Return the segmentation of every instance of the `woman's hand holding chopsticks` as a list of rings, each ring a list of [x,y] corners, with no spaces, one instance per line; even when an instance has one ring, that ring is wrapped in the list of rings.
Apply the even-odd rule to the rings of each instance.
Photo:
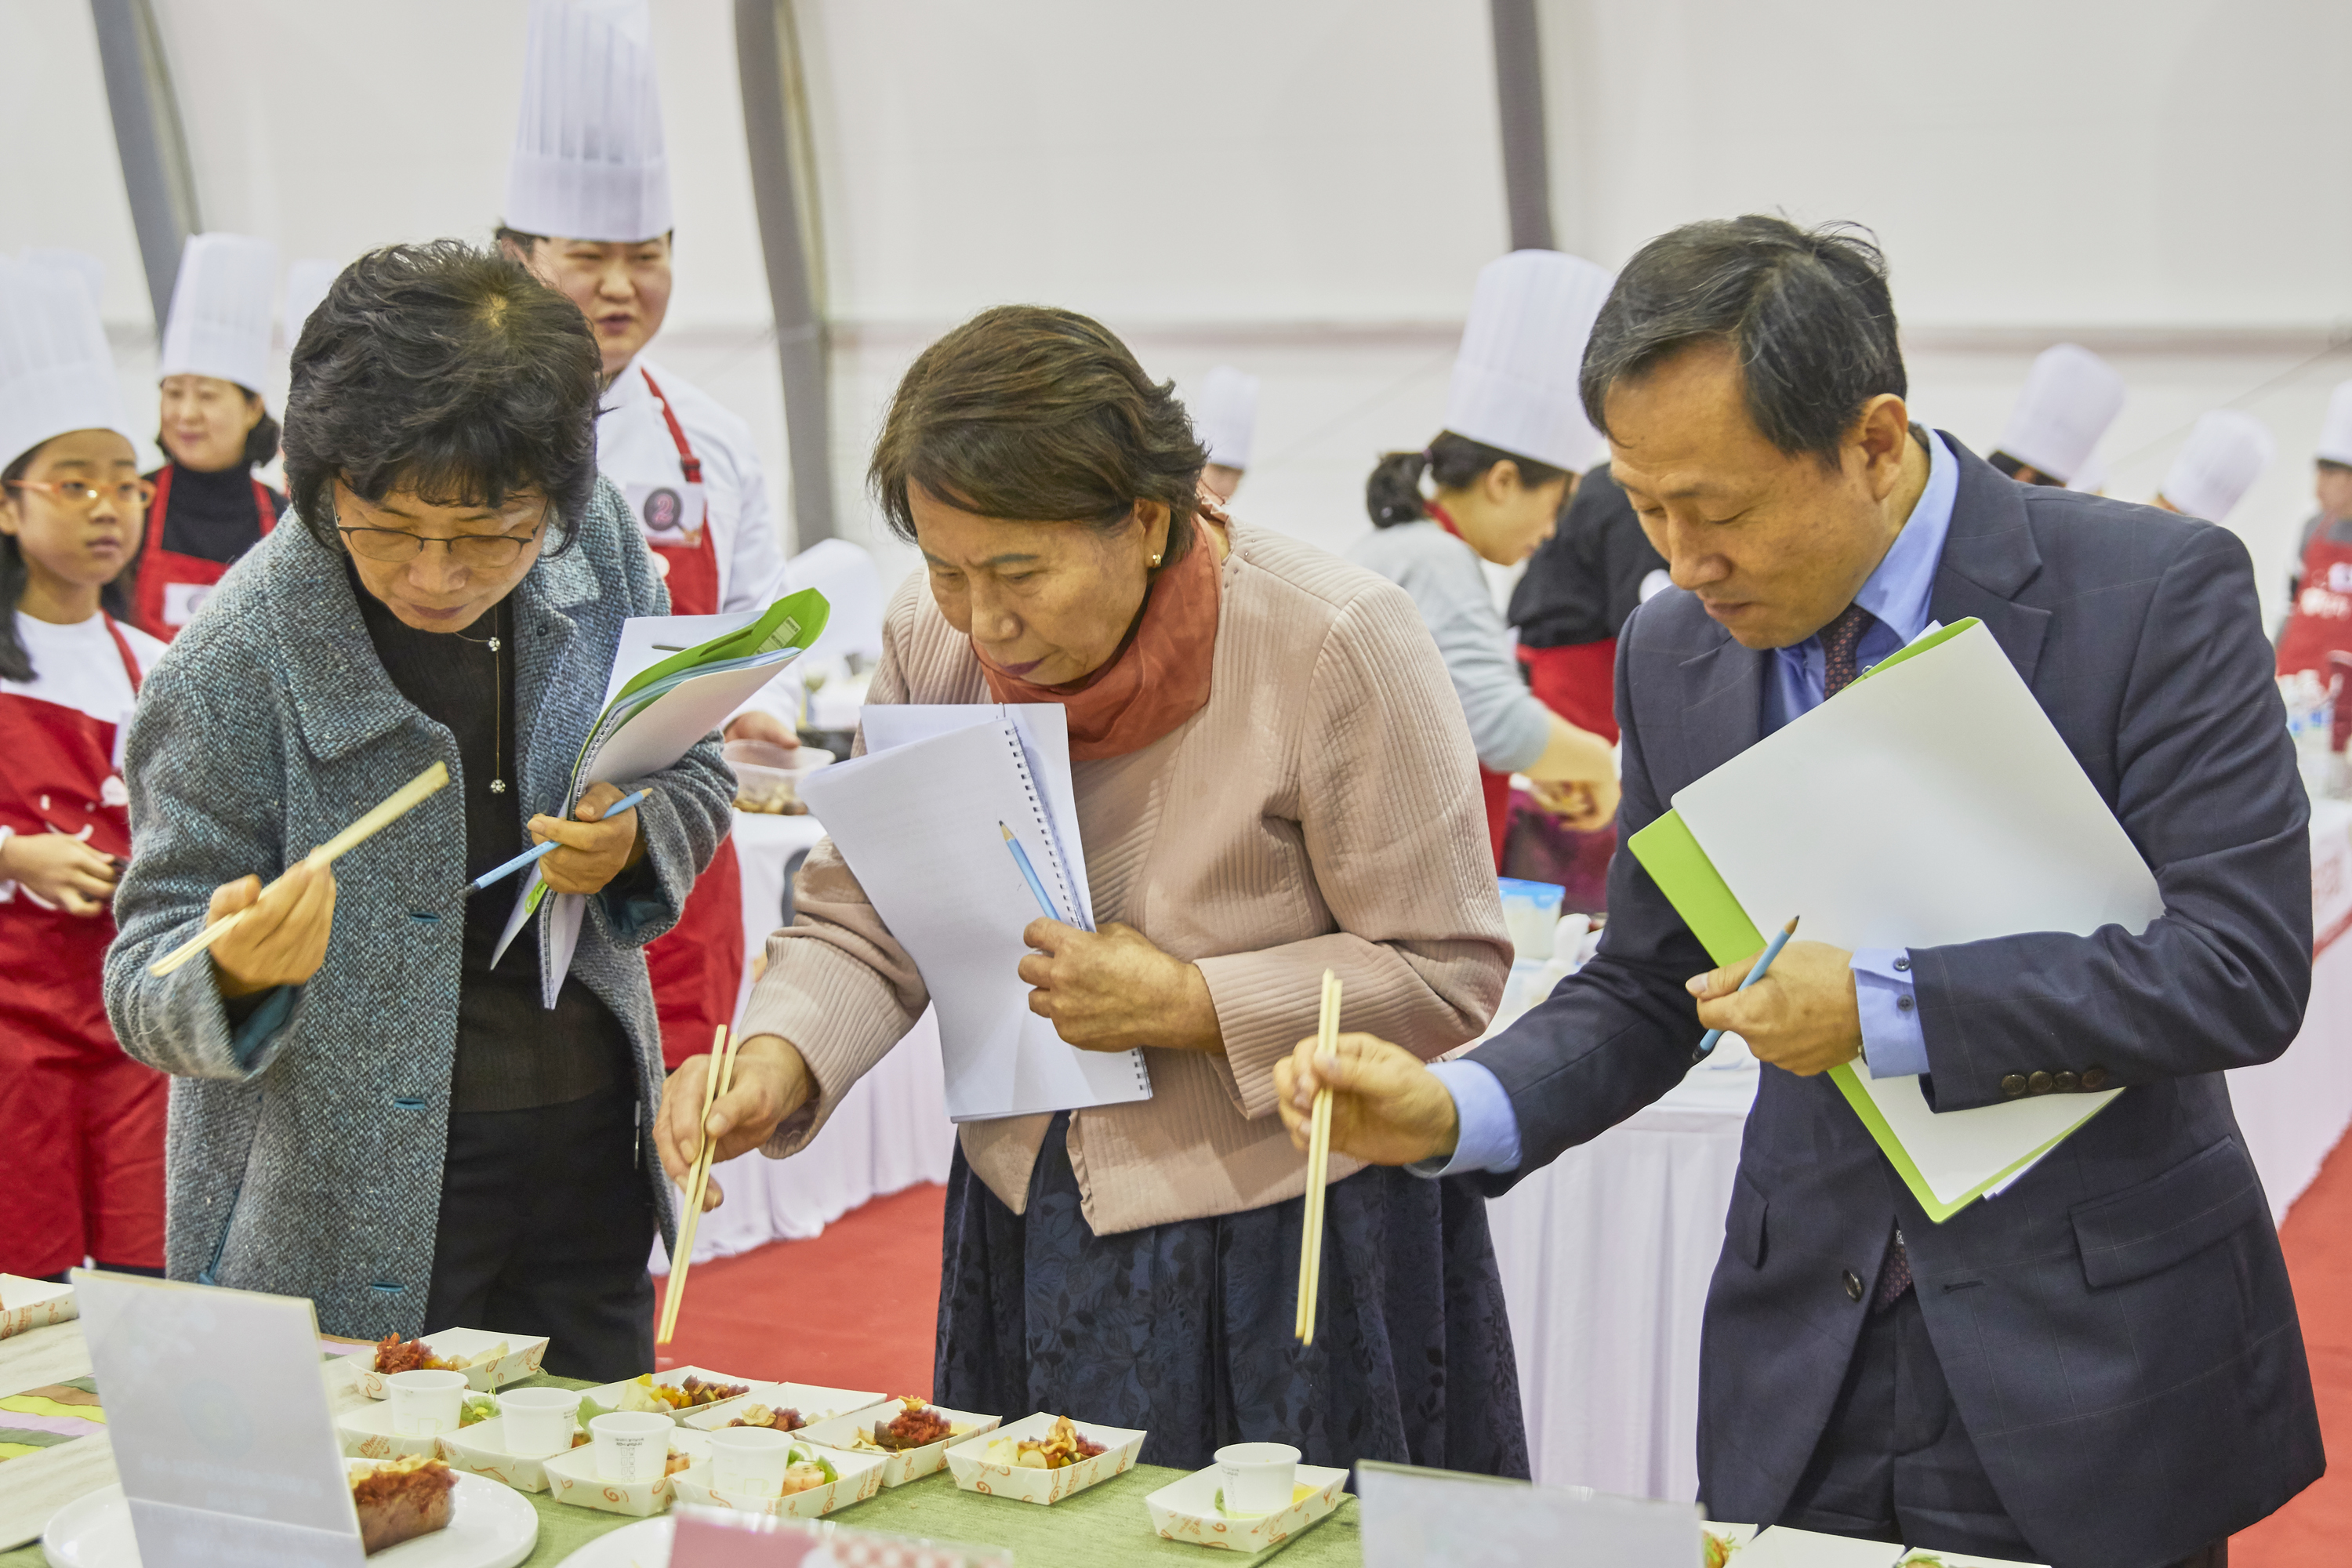
[[[1292,1056],[1275,1064],[1274,1074],[1279,1113],[1296,1148],[1307,1150],[1314,1098],[1318,1089],[1332,1089],[1331,1150],[1375,1164],[1401,1165],[1453,1152],[1459,1136],[1458,1114],[1452,1097],[1417,1056],[1370,1034],[1341,1034],[1328,1056],[1320,1055],[1314,1037],[1300,1041]]]
[[[604,809],[624,797],[624,790],[611,783],[597,783],[584,794],[571,820],[540,814],[528,822],[534,843],[553,839],[564,845],[540,862],[541,879],[556,892],[591,895],[601,891],[614,878],[642,860],[646,851],[638,826],[638,809],[634,806],[606,821]]]
[[[715,1162],[724,1162],[762,1145],[777,1126],[813,1096],[814,1086],[796,1048],[777,1036],[760,1036],[742,1040],[737,1047],[732,1084],[710,1107],[707,1123],[716,1142]],[[657,1151],[669,1179],[684,1186],[702,1149],[701,1115],[712,1058],[699,1055],[682,1064],[667,1080],[654,1129]],[[703,1204],[705,1211],[719,1205],[722,1196],[716,1180],[708,1183]]]
[[[331,867],[305,859],[265,889],[258,877],[250,875],[215,889],[207,908],[207,927],[247,910],[245,918],[210,947],[216,989],[224,998],[236,998],[287,985],[306,984],[322,965],[331,932],[336,896],[336,882]]]

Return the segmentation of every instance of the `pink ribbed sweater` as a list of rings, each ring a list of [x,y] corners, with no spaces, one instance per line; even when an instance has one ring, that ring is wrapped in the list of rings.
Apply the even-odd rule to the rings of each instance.
[[[1097,1235],[1253,1208],[1302,1193],[1305,1167],[1276,1116],[1272,1066],[1315,1029],[1320,972],[1329,967],[1344,981],[1343,1028],[1375,1033],[1432,1058],[1478,1034],[1498,1003],[1510,963],[1467,726],[1444,665],[1411,599],[1379,576],[1286,536],[1235,523],[1223,567],[1212,696],[1206,707],[1159,742],[1129,755],[1073,765],[1096,920],[1126,921],[1205,975],[1226,1055],[1150,1049],[1151,1100],[1074,1113],[1067,1141],[1087,1220]],[[811,1068],[819,1095],[776,1132],[764,1152],[782,1158],[803,1148],[850,1089],[907,1032],[929,1001],[922,980],[828,840],[811,853],[796,882],[796,924],[774,933],[742,1030],[793,1041]],[[919,574],[893,596],[871,702],[978,703],[991,700],[968,640],[946,623]],[[1019,1213],[1049,1117],[1039,1115],[963,1124],[965,1158],[997,1196]],[[1335,1157],[1333,1180],[1359,1167]]]

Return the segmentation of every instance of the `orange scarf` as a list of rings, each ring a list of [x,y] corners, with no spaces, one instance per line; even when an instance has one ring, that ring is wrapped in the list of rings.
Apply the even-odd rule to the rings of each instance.
[[[1140,750],[1166,736],[1205,706],[1210,698],[1213,650],[1219,618],[1222,573],[1216,543],[1197,522],[1191,546],[1182,558],[1153,574],[1141,612],[1114,657],[1084,679],[1058,687],[1021,681],[981,659],[981,668],[992,694],[999,702],[1058,702],[1066,708],[1072,760],[1120,756]],[[1226,518],[1203,497],[1199,519],[1222,525]]]

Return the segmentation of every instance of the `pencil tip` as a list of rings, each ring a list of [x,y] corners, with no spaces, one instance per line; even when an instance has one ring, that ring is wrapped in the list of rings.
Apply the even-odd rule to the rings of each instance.
[[[1784,928],[1786,933],[1793,935],[1798,928],[1801,917],[1792,917]]]
[[[1000,821],[999,825],[1001,833],[1007,843],[1012,842],[1014,837],[1003,823]]]

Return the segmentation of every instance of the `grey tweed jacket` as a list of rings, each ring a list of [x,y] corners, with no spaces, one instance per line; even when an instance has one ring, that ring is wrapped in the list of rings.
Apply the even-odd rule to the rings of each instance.
[[[106,961],[105,999],[117,1035],[131,1056],[173,1075],[167,1150],[169,1275],[313,1299],[325,1331],[370,1337],[422,1332],[435,1242],[457,1035],[463,919],[465,784],[453,736],[399,694],[376,657],[341,556],[292,519],[240,562],[148,677],[126,745],[135,856],[114,900],[120,934]],[[667,613],[667,596],[620,494],[602,480],[572,550],[540,562],[515,592],[518,816],[561,808],[569,771],[598,712],[624,619]],[[437,759],[449,766],[454,783],[338,862],[338,902],[326,960],[281,1026],[258,1041],[236,1039],[205,956],[159,980],[146,965],[200,930],[213,889],[250,872],[272,878]],[[643,944],[667,930],[729,826],[732,784],[713,737],[660,774],[639,816],[657,892],[592,898],[572,970],[620,1019],[638,1067],[641,1163],[666,1237],[675,1233],[675,1205],[649,1138],[664,1071]]]

